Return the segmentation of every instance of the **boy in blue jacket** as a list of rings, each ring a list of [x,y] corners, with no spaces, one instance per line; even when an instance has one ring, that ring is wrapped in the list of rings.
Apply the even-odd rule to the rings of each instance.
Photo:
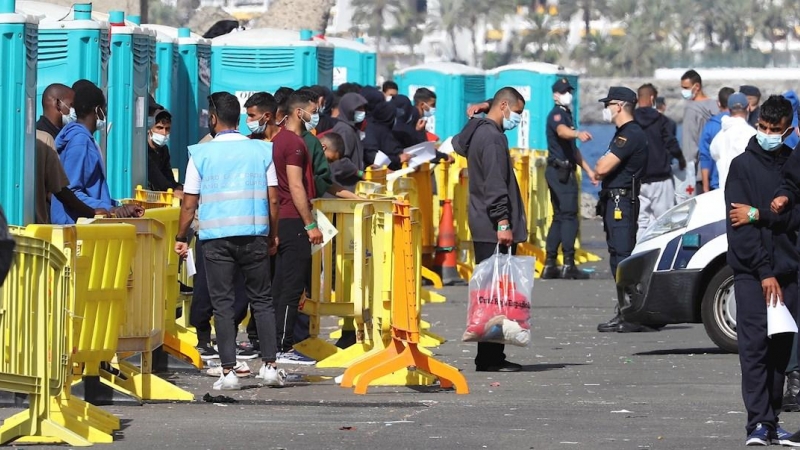
[[[138,217],[143,215],[143,209],[138,206],[129,205],[119,206],[110,196],[103,160],[100,149],[93,136],[96,130],[106,128],[107,107],[104,95],[98,87],[90,83],[83,83],[76,91],[73,105],[78,120],[64,127],[56,137],[55,144],[59,157],[70,182],[69,187],[82,202],[92,208],[109,210],[115,217]],[[66,225],[74,224],[80,215],[53,197],[51,204],[51,223]]]

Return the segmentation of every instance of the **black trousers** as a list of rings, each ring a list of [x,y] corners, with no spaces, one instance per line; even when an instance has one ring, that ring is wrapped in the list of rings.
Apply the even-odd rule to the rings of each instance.
[[[781,409],[785,373],[796,334],[785,333],[767,337],[767,309],[760,280],[750,275],[735,274],[734,288],[737,311],[737,336],[742,378],[742,395],[748,415],[746,429],[748,434],[754,431],[759,422],[775,431]],[[798,294],[797,273],[778,280],[783,292],[783,302],[797,320],[798,310]]]
[[[295,343],[295,326],[297,322],[299,302],[304,290],[310,285],[311,257],[311,246],[302,219],[280,219],[278,231],[279,237],[279,242],[276,262],[274,294],[276,302],[277,330],[277,347],[279,352],[289,352]]]
[[[272,298],[270,294],[269,265],[269,245],[266,236],[242,236],[210,240],[204,243],[205,249],[204,256],[206,265],[208,288],[214,312],[215,325],[221,365],[226,368],[235,366],[236,360],[236,340],[237,328],[235,320],[235,298],[234,287],[232,282],[237,272],[243,276],[246,292],[252,306],[258,333],[264,340],[261,346],[262,358],[265,362],[276,362],[275,331],[275,312]]]
[[[635,245],[636,241],[638,214],[638,196],[633,204],[630,197],[610,197],[605,200],[604,229],[606,234],[610,265],[612,276],[616,279],[617,266],[621,261],[630,256]],[[622,216],[619,220],[615,216],[615,210],[618,206]]]
[[[504,353],[504,344],[481,342],[477,344],[477,354],[474,362],[476,366],[481,367],[497,366],[506,361],[506,356]],[[492,256],[497,246],[497,243],[473,242],[475,262],[476,265]],[[500,253],[509,253],[509,247],[504,246],[500,246]],[[516,255],[516,244],[510,247],[511,254]]]
[[[578,216],[578,194],[577,177],[573,170],[565,184],[559,180],[559,172],[554,166],[548,166],[545,171],[545,177],[548,185],[554,213],[552,222],[546,240],[546,253],[548,262],[557,258],[559,244],[562,249],[565,264],[574,265],[575,245],[579,227]]]
[[[214,313],[208,288],[206,267],[204,253],[206,241],[198,240],[195,247],[195,256],[196,272],[194,279],[193,291],[189,314],[190,323],[196,330],[198,337],[198,346],[208,345],[211,341],[211,325],[210,321]],[[249,302],[245,287],[244,278],[238,270],[233,278],[234,296],[234,317],[237,327],[246,316]],[[252,326],[255,327],[255,323],[251,320]],[[248,325],[248,335],[251,329]]]

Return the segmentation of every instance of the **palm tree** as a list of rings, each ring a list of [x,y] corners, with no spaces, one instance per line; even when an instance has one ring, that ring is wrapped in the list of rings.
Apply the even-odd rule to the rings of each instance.
[[[601,11],[607,11],[608,0],[560,0],[558,6],[558,14],[565,21],[569,22],[576,13],[581,12],[584,25],[584,39],[588,41],[591,33],[591,21],[599,16]]]
[[[393,11],[393,17],[395,21],[395,26],[389,32],[391,36],[399,39],[405,43],[409,48],[412,61],[416,62],[417,58],[415,52],[415,47],[422,41],[427,29],[424,14],[417,11],[416,4],[408,0],[401,0],[399,7]]]
[[[473,64],[479,67],[481,64],[480,52],[478,43],[483,44],[485,39],[485,33],[479,33],[480,29],[483,25],[490,24],[499,25],[510,14],[514,13],[517,5],[515,0],[495,0],[491,2],[484,0],[464,0],[464,8],[461,15],[460,27],[469,30],[471,36],[473,51]]]
[[[375,39],[376,54],[380,55],[381,45],[384,35],[385,17],[395,14],[399,7],[397,0],[352,0],[353,12],[352,23],[357,24],[366,25],[366,30],[367,34]],[[354,25],[355,32],[364,31],[359,29],[360,25]]]
[[[456,31],[463,22],[461,17],[464,7],[464,0],[439,0],[439,9],[436,14],[432,15],[432,23],[434,27],[446,33],[452,47],[453,60],[460,60],[456,38]]]

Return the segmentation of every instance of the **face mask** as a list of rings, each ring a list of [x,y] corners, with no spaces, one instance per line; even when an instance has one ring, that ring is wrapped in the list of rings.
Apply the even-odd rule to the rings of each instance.
[[[310,114],[310,120],[311,121],[307,122],[303,120],[307,131],[310,131],[315,128],[319,123],[319,114],[317,113],[313,113],[315,114]]]
[[[612,122],[613,118],[613,115],[609,107],[603,109],[602,114],[603,121],[608,123]]]
[[[360,123],[364,121],[366,117],[366,112],[364,111],[356,111],[354,114],[354,122],[356,123]]]
[[[70,111],[68,115],[63,115],[62,113],[62,125],[65,126],[76,121],[77,120],[77,116],[74,108],[70,108]]]
[[[559,98],[559,104],[566,107],[571,106],[573,98],[572,99],[572,95],[569,91],[565,93],[561,94]]]
[[[260,120],[256,120],[251,122],[246,122],[247,127],[251,133],[256,134],[264,132],[265,128],[266,128],[266,124],[262,124],[261,125]]]
[[[687,100],[692,99],[693,95],[692,89],[682,89],[681,92],[682,97]]]
[[[757,131],[757,140],[760,146],[766,151],[770,152],[778,149],[781,145],[783,141],[783,135],[772,134],[774,135],[767,134],[761,131]]]
[[[99,131],[99,129],[103,129],[106,127],[106,123],[107,117],[103,114],[102,114],[104,118],[102,119],[99,118],[101,114],[101,110],[97,109],[96,108],[96,113],[98,117],[96,123],[96,127]]]
[[[424,110],[423,116],[429,118],[435,115],[435,109],[436,108],[432,107],[425,111]]]
[[[164,147],[169,141],[169,134],[164,135],[156,133],[151,133],[151,139],[153,143],[156,147]]]
[[[386,101],[389,102],[392,100],[393,96],[387,96],[389,95],[385,96]]]
[[[509,118],[503,118],[503,128],[506,132],[514,129],[518,126],[522,119],[521,114],[517,113],[513,111],[509,111]]]

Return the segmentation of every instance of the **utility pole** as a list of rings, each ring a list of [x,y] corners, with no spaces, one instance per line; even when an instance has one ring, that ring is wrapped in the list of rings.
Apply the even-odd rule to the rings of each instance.
[[[144,24],[149,23],[148,11],[149,1],[150,0],[139,0],[140,10],[141,23]]]

